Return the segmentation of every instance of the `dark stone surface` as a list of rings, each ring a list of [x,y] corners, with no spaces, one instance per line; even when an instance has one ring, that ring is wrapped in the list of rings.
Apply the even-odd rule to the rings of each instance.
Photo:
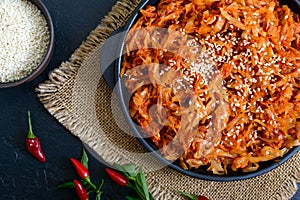
[[[56,38],[56,49],[53,58],[46,71],[42,73],[39,77],[30,83],[14,88],[0,90],[0,102],[1,108],[0,123],[0,199],[8,200],[19,199],[25,200],[46,199],[60,200],[77,199],[75,191],[71,190],[56,189],[56,185],[62,182],[71,180],[75,177],[75,173],[69,161],[70,157],[80,158],[83,146],[82,143],[52,117],[41,104],[37,98],[34,89],[37,85],[47,79],[49,72],[58,66],[70,56],[86,37],[90,31],[94,29],[104,15],[109,11],[116,0],[47,0],[43,0],[44,4],[48,7],[54,22]],[[89,154],[90,158],[90,168],[92,180],[98,183],[102,177],[105,181],[103,199],[125,199],[124,195],[133,195],[132,191],[122,188],[111,182],[104,171],[104,165]],[[27,151],[25,147],[25,139],[27,132],[27,119],[26,113],[29,109],[31,112],[34,132],[39,136],[44,150],[47,157],[47,163],[41,163],[34,159]],[[299,191],[293,200],[300,199]]]
[[[75,137],[51,116],[39,101],[34,91],[36,86],[46,80],[50,71],[59,66],[61,62],[66,61],[74,51],[95,27],[111,8],[116,1],[96,0],[43,0],[51,15],[55,26],[56,48],[53,58],[46,71],[42,73],[39,77],[30,83],[14,88],[0,90],[0,103],[1,107],[0,122],[0,198],[9,200],[16,199],[32,200],[35,199],[51,199],[60,200],[77,199],[76,194],[74,190],[68,190],[56,189],[56,185],[62,182],[71,180],[75,177],[75,173],[69,161],[70,157],[80,158],[83,146],[79,139]],[[129,194],[133,196],[131,191],[120,187],[113,183],[105,173],[103,165],[89,154],[90,158],[90,168],[92,179],[97,183],[103,178],[105,181],[103,199],[124,199],[125,195]],[[25,139],[27,132],[27,125],[26,112],[30,109],[32,119],[34,132],[39,136],[45,153],[47,157],[47,163],[41,163],[32,157],[27,151],[25,147]]]

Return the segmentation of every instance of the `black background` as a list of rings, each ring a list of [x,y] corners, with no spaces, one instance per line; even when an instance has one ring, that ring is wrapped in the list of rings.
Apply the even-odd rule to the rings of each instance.
[[[12,200],[17,199],[62,199],[66,200],[77,199],[76,194],[74,190],[69,190],[57,189],[56,185],[62,182],[71,180],[75,177],[75,173],[69,160],[70,157],[80,158],[83,146],[79,139],[75,137],[51,116],[39,101],[34,89],[37,85],[47,79],[48,73],[60,65],[64,61],[68,59],[74,51],[88,35],[99,23],[102,18],[109,12],[111,8],[116,2],[115,0],[43,0],[43,2],[49,10],[53,20],[55,29],[56,45],[55,53],[51,62],[47,68],[38,78],[31,82],[14,88],[6,89],[0,89],[0,105],[1,109],[0,120],[0,199]],[[125,199],[124,196],[129,195],[134,196],[132,191],[121,187],[110,181],[104,171],[105,166],[95,159],[88,153],[90,160],[90,168],[92,180],[97,183],[103,178],[105,182],[103,189],[103,199]],[[27,151],[25,147],[25,138],[27,134],[27,110],[31,111],[34,133],[39,136],[45,153],[47,157],[47,163],[41,163],[33,158]],[[292,200],[300,199],[299,189],[297,194]]]

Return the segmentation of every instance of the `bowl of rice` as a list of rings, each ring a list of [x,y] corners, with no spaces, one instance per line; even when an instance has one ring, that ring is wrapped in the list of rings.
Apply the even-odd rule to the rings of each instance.
[[[126,120],[134,134],[143,145],[158,159],[175,170],[192,177],[214,181],[233,181],[256,177],[276,168],[294,155],[300,148],[300,64],[300,22],[299,1],[256,0],[250,1],[228,0],[214,1],[197,0],[189,1],[155,0],[150,1],[144,0],[121,31],[122,35],[118,44],[115,61],[112,65],[115,71],[115,89]]]
[[[30,81],[37,77],[48,65],[54,52],[54,29],[51,17],[45,5],[40,0],[0,0],[0,49],[1,47],[0,56],[0,88],[7,88],[16,86]]]

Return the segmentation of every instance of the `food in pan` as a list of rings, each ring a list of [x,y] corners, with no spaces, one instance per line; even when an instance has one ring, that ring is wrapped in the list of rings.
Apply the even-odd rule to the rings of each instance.
[[[141,15],[127,35],[123,57],[121,75],[128,91],[132,94],[129,104],[130,115],[157,147],[165,158],[172,161],[178,159],[183,169],[196,169],[203,166],[215,174],[227,174],[228,170],[250,172],[258,169],[259,163],[279,158],[300,142],[300,17],[284,5],[275,0],[162,0],[155,6],[148,6],[140,11]]]

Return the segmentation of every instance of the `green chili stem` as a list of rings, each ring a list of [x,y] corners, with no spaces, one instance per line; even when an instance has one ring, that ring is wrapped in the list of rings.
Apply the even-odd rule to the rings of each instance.
[[[185,192],[179,191],[178,190],[179,193],[188,197],[192,200],[197,200],[197,196],[195,195],[190,194]]]
[[[98,188],[90,181],[90,177],[86,177],[84,180],[95,190]]]
[[[135,177],[129,176],[125,176],[130,180],[135,181],[137,179]]]
[[[30,112],[29,110],[28,112],[28,119],[29,131],[27,137],[28,138],[33,139],[37,137],[33,134],[31,121]]]
[[[102,178],[101,184],[99,186],[97,192],[96,190],[97,195],[98,193],[102,193],[101,190],[102,187],[104,183],[104,180]]]

